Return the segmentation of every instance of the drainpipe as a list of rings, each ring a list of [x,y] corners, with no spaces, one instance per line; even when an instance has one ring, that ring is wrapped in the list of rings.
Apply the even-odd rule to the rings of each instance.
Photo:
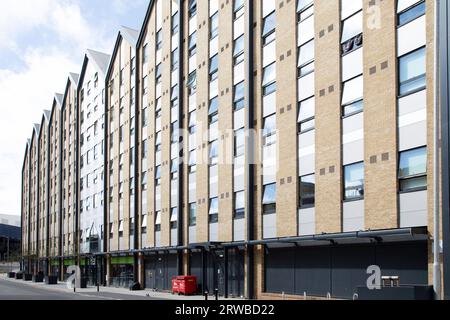
[[[434,147],[433,154],[434,152],[433,166],[434,202],[434,241],[433,245],[434,249],[433,276],[433,283],[436,301],[441,299],[441,281],[440,258],[440,239],[439,234],[440,230],[439,211],[439,207],[440,203],[439,198],[439,192],[440,188],[439,181],[439,122],[439,82],[438,78],[440,73],[439,66],[439,9],[439,0],[436,0],[434,10],[434,90],[434,142],[433,140]]]

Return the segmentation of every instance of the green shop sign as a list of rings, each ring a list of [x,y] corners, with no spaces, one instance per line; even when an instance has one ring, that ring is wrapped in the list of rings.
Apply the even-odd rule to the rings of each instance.
[[[73,259],[67,259],[65,260],[64,261],[64,266],[70,266],[75,265],[75,260]]]
[[[127,265],[134,264],[134,260],[133,257],[111,257],[111,264],[114,265]]]

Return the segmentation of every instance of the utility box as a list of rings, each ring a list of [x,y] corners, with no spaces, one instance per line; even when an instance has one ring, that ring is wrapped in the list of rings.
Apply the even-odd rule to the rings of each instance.
[[[176,293],[186,295],[192,295],[196,293],[197,289],[197,278],[194,276],[177,276],[172,279],[172,293]]]

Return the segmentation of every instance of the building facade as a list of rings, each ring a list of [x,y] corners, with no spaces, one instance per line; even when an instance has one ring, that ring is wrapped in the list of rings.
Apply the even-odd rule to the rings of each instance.
[[[78,265],[87,265],[79,255],[96,253],[95,266],[101,265],[101,283],[123,287],[138,281],[143,288],[170,290],[172,275],[189,274],[197,276],[199,292],[218,290],[223,295],[263,298],[297,298],[307,296],[352,298],[358,286],[365,286],[368,266],[379,265],[384,276],[399,276],[402,284],[429,285],[433,278],[433,203],[434,1],[424,0],[369,1],[365,0],[231,1],[151,0],[141,31],[121,27],[111,59],[90,57],[105,62],[99,70],[88,72],[85,61],[80,82],[72,87],[70,81],[62,105],[62,123],[69,140],[63,140],[61,166],[68,175],[62,182],[63,249],[60,262],[72,255]],[[33,229],[36,217],[34,188],[35,138],[27,146],[23,174],[23,231]],[[88,122],[87,115],[104,87],[104,103]],[[21,246],[30,257],[37,235],[31,231],[31,239]],[[93,234],[99,241],[98,250],[92,250]],[[86,96],[91,86],[95,92],[92,102]]]

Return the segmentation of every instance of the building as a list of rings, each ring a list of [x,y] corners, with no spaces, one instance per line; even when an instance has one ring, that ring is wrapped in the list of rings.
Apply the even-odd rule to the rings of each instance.
[[[20,217],[18,216],[6,215],[0,214],[0,262],[6,262],[19,261],[21,250],[20,244],[21,242],[21,230]]]
[[[220,294],[262,299],[311,296],[351,299],[359,286],[365,286],[368,266],[379,265],[384,276],[398,276],[403,284],[428,285],[433,283],[433,195],[434,1],[424,0],[370,1],[366,0],[230,1],[208,0],[197,6],[197,0],[151,1],[140,32],[121,27],[111,59],[89,50],[79,83],[66,92],[62,107],[64,129],[72,139],[63,142],[62,165],[64,169],[62,215],[64,219],[62,264],[90,265],[105,284],[123,286],[138,282],[147,289],[170,290],[172,276],[180,274],[197,275],[199,292],[219,290]],[[34,252],[36,214],[34,188],[35,140],[32,135],[24,161],[23,228],[33,235],[22,248],[30,257]],[[88,109],[97,105],[85,95],[91,87],[96,98],[105,86],[105,123],[103,129],[102,103],[87,122]],[[103,140],[104,154],[87,166],[87,160]],[[91,187],[91,174],[104,172],[103,183]],[[97,123],[100,131],[90,144],[85,141]],[[87,71],[94,60],[97,71]],[[104,192],[100,205],[95,197]],[[96,256],[90,262],[79,257]]]
[[[136,44],[139,33],[135,30],[125,27],[121,27],[119,32],[106,76],[107,89],[106,94],[106,126],[107,144],[105,162],[106,173],[105,186],[105,196],[106,202],[104,215],[107,227],[104,247],[108,248],[107,252],[129,252],[137,247],[135,243],[135,185],[134,181],[136,164],[135,157],[136,119]],[[107,262],[108,283],[118,286],[129,286],[134,280],[134,259],[122,259],[110,258]]]
[[[109,64],[110,56],[106,54],[92,50],[87,50],[78,84],[79,108],[78,113],[79,141],[76,155],[79,165],[77,176],[79,183],[77,194],[77,210],[78,214],[76,241],[79,246],[79,253],[86,258],[79,261],[84,266],[84,270],[91,284],[96,284],[95,260],[90,259],[96,254],[104,251],[103,243],[104,213],[104,168],[105,132],[104,128],[105,106],[105,82],[106,72]]]

